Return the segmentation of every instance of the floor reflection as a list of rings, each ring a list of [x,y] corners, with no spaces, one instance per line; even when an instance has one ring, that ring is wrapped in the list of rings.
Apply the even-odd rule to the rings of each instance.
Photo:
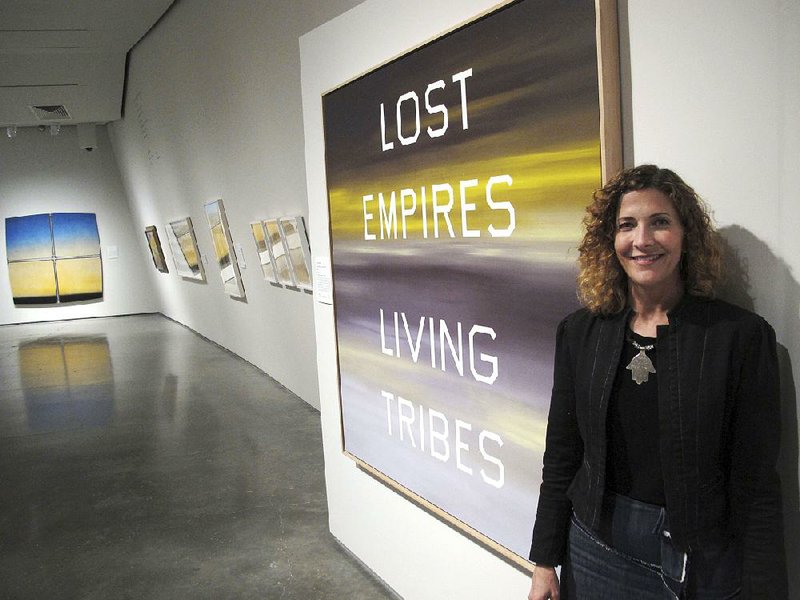
[[[108,342],[106,336],[76,337],[59,337],[41,338],[21,344],[19,348],[19,360],[22,386],[24,393],[28,428],[33,431],[51,431],[67,429],[101,427],[107,424],[113,415],[113,374]]]

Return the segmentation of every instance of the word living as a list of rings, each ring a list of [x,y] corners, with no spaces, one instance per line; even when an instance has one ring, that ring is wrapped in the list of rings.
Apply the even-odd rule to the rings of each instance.
[[[455,340],[451,328],[444,319],[436,320],[432,317],[420,316],[416,331],[412,334],[412,328],[405,313],[394,311],[392,315],[393,328],[388,331],[394,339],[394,347],[387,346],[386,320],[383,309],[379,309],[381,350],[383,354],[400,358],[402,349],[401,338],[407,343],[409,355],[414,363],[418,363],[422,354],[423,338],[427,332],[430,366],[434,369],[439,368],[446,373],[449,364],[461,377],[465,376],[464,328],[459,320],[454,326]],[[478,346],[496,339],[496,333],[493,328],[473,323],[466,337],[469,372],[476,381],[490,385],[494,384],[498,376],[498,356],[479,351]]]
[[[442,413],[433,409],[417,405],[399,395],[381,389],[381,396],[386,400],[388,435],[398,439],[421,452],[427,452],[434,458],[444,463],[454,461],[457,469],[465,474],[475,476],[474,458],[467,460],[468,455],[475,456],[475,435],[472,424],[458,419],[452,421]],[[499,489],[503,487],[505,482],[505,470],[503,462],[492,452],[501,448],[504,444],[502,438],[496,433],[482,429],[477,435],[477,447],[482,464],[478,470],[481,479],[485,484]]]

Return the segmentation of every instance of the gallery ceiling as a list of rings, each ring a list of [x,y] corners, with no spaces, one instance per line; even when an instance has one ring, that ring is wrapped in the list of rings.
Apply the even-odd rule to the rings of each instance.
[[[162,16],[175,0],[0,0],[0,127],[104,123],[121,118],[127,53]]]

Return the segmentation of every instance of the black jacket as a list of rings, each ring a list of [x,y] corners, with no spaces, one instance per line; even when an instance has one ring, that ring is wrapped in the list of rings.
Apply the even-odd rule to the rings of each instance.
[[[660,445],[668,519],[674,544],[689,555],[706,541],[733,534],[742,548],[743,598],[779,600],[788,597],[783,542],[781,496],[776,468],[780,429],[779,375],[774,331],[767,322],[755,314],[722,301],[701,299],[687,295],[668,315],[670,324],[657,327],[657,357]],[[533,562],[552,565],[562,564],[571,512],[591,528],[598,529],[605,489],[607,408],[624,341],[630,309],[606,318],[582,309],[565,318],[558,327],[553,388],[547,432],[542,483],[530,557]]]

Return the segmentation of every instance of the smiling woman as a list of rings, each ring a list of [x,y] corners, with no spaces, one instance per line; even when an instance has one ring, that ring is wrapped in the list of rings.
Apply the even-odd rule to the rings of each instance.
[[[595,194],[594,202],[588,207],[584,222],[586,233],[580,246],[578,293],[585,306],[602,314],[613,314],[627,306],[629,293],[629,275],[624,268],[616,247],[617,234],[627,240],[627,231],[632,225],[619,220],[623,202],[628,210],[646,200],[665,211],[682,231],[681,242],[680,278],[687,293],[703,297],[712,297],[714,289],[721,276],[721,256],[720,243],[703,200],[674,172],[651,165],[643,165],[620,173]],[[656,223],[651,223],[648,229],[652,230]]]
[[[650,188],[628,192],[623,195],[619,205],[614,246],[617,258],[628,279],[629,293],[638,296],[650,296],[658,299],[667,298],[667,302],[674,304],[682,294],[683,286],[679,268],[682,252],[684,231],[678,214],[671,200],[661,191]]]
[[[579,295],[586,307],[566,317],[559,325],[541,490],[529,559],[536,562],[528,600],[709,598],[787,598],[786,568],[782,535],[780,486],[776,470],[780,408],[775,331],[760,316],[712,297],[721,272],[719,245],[706,208],[695,192],[674,172],[647,164],[621,172],[595,194],[584,221],[586,232],[580,247]],[[553,567],[562,565],[560,582]]]

